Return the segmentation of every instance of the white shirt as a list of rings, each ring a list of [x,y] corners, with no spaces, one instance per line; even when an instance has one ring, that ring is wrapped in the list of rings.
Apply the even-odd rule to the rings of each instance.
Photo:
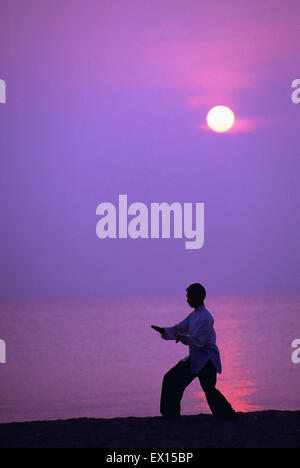
[[[179,335],[182,343],[189,346],[189,355],[182,359],[181,361],[185,361],[190,357],[192,374],[198,374],[202,369],[208,360],[210,359],[216,368],[217,372],[221,374],[222,370],[220,356],[218,348],[216,344],[216,334],[213,326],[214,324],[214,320],[210,312],[203,305],[197,308],[181,322],[172,327],[164,327],[164,331],[161,335],[162,338],[168,340],[176,340],[175,334]]]

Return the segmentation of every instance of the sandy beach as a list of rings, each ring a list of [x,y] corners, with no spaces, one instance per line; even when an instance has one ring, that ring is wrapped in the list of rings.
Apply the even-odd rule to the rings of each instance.
[[[136,417],[105,419],[93,419],[87,418],[64,420],[15,423],[0,424],[0,448],[7,448],[163,448],[300,448],[300,411],[277,411],[270,410],[265,411],[246,413],[240,413],[240,419],[234,422],[222,421],[217,421],[210,415],[202,414],[189,416],[185,414],[180,420],[170,421],[164,420],[159,417]]]

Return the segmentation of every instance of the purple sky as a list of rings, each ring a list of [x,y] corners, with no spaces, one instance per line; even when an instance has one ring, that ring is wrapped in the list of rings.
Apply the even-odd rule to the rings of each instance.
[[[299,190],[300,106],[291,102],[291,82],[299,76],[300,4],[298,0],[205,1],[68,0],[22,1],[2,0],[0,8],[0,78],[6,80],[7,104],[0,104],[1,287],[0,297],[6,299],[95,297],[100,296],[181,294],[190,282],[202,281],[210,293],[254,293],[291,292],[299,290]],[[130,202],[205,202],[205,244],[201,250],[184,250],[184,239],[102,239],[96,237],[96,206],[107,200],[117,205],[118,194],[127,194]],[[215,105],[227,105],[235,112],[237,120],[235,131],[220,135],[203,128],[208,110]]]

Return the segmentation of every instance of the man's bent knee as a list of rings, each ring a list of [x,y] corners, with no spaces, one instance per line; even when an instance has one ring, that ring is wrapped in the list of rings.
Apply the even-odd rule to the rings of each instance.
[[[170,371],[166,373],[163,378],[163,384],[166,385],[173,383],[175,381],[174,377],[170,372]]]

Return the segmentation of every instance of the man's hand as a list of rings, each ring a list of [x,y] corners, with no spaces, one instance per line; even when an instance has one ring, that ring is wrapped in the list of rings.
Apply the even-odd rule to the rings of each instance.
[[[155,325],[151,325],[151,329],[152,328],[158,332],[162,334],[163,332],[164,334],[164,328],[159,327]]]
[[[164,328],[159,327],[155,325],[151,325],[151,329],[152,328],[162,334],[165,332]],[[177,344],[180,340],[181,342],[181,335],[179,334],[175,334],[176,342]]]
[[[182,340],[180,340],[180,335],[179,334],[175,334],[176,342],[177,343]]]

